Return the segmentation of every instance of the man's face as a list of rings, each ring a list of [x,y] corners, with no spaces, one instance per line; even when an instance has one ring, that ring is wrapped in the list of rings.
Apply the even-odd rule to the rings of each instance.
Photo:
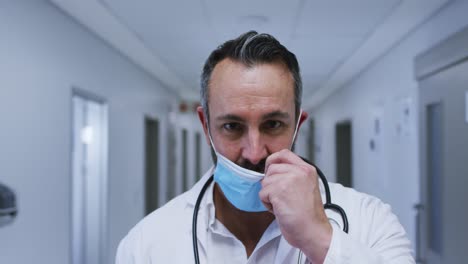
[[[285,66],[278,64],[258,64],[250,68],[240,63],[225,59],[216,65],[212,73],[209,88],[209,124],[204,121],[205,117],[201,108],[198,109],[199,117],[203,124],[208,143],[209,142],[208,125],[215,148],[221,154],[242,167],[263,172],[265,159],[272,153],[291,147],[295,126],[294,82],[292,76]],[[306,120],[306,113],[300,121]]]

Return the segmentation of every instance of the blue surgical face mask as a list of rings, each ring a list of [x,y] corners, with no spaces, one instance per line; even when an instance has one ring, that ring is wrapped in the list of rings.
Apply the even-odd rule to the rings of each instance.
[[[261,189],[261,185],[260,181],[264,178],[264,174],[241,167],[219,153],[216,149],[211,138],[211,133],[209,133],[210,140],[217,157],[217,162],[214,174],[214,181],[218,184],[227,200],[239,210],[250,212],[262,212],[267,210],[261,201],[259,195]],[[292,148],[297,132],[299,121],[298,119],[290,148]],[[301,110],[299,117],[299,119],[302,113]]]
[[[239,210],[251,212],[259,212],[268,210],[264,206],[259,197],[259,193],[261,189],[261,185],[260,181],[264,178],[264,174],[243,168],[239,166],[217,152],[217,162],[214,174],[214,181],[218,184],[227,200]]]

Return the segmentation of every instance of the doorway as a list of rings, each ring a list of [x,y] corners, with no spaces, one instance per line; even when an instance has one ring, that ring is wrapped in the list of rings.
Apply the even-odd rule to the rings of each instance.
[[[196,173],[195,178],[197,182],[199,181],[202,175],[202,157],[201,138],[201,133],[196,131],[195,136],[195,171]]]
[[[335,129],[336,170],[337,182],[347,187],[352,187],[352,126],[351,121],[344,121],[336,124]]]
[[[159,206],[159,148],[159,120],[147,117],[145,119],[145,213],[146,215],[156,210]]]
[[[309,123],[309,127],[307,139],[308,153],[308,158],[310,162],[315,163],[315,149],[316,151],[315,142],[315,122],[314,120],[310,120]]]
[[[181,162],[182,170],[182,192],[184,192],[188,190],[188,154],[189,156],[188,149],[188,130],[186,129],[182,129],[181,134],[182,132],[182,154],[181,152],[182,158]]]
[[[107,170],[107,134],[108,124],[107,107],[104,101],[98,97],[75,89],[72,95],[72,179],[71,195],[72,209],[72,236],[71,240],[72,250],[72,264],[79,264],[85,263],[90,264],[106,263],[107,241],[107,183],[108,179]]]

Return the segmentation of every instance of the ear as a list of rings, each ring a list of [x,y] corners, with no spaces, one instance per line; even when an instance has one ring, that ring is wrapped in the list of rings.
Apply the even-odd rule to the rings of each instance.
[[[200,121],[202,125],[204,131],[205,137],[206,140],[208,145],[211,146],[211,142],[209,136],[209,134],[207,118],[205,115],[203,107],[199,106],[197,108],[197,113]]]
[[[303,110],[302,109],[301,116],[299,118],[298,131],[299,131],[301,126],[308,117],[308,113]]]

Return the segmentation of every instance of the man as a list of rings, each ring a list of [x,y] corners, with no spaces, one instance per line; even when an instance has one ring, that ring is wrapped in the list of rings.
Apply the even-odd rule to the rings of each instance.
[[[332,200],[346,211],[350,232],[343,231],[344,221],[337,211],[324,209],[323,204],[325,193],[315,168],[292,152],[296,133],[307,117],[307,113],[300,111],[302,87],[298,63],[295,56],[271,36],[251,31],[225,43],[212,52],[205,64],[202,75],[201,94],[202,106],[197,109],[208,143],[212,147],[215,164],[193,188],[154,212],[137,224],[120,244],[117,255],[117,263],[195,263],[194,253],[198,253],[201,263],[414,263],[409,243],[404,230],[388,206],[377,199],[337,184],[330,184]],[[197,215],[195,243],[192,244],[192,226],[195,204],[205,183],[207,190],[202,193]],[[214,174],[214,183],[206,182]]]

